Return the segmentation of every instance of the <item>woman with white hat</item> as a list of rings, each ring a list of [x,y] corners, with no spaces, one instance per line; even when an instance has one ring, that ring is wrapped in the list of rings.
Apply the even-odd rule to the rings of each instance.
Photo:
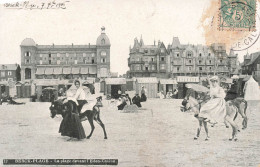
[[[213,77],[209,79],[210,89],[210,95],[211,99],[204,105],[202,107],[198,116],[207,119],[204,121],[214,124],[218,123],[217,122],[217,120],[219,121],[223,120],[224,122],[224,117],[226,113],[226,109],[225,102],[224,97],[225,99],[226,94],[224,90],[219,84],[219,80],[217,76],[213,76]]]

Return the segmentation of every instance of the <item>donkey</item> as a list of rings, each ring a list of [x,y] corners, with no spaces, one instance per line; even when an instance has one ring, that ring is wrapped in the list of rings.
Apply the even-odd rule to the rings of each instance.
[[[87,137],[88,140],[92,135],[95,128],[93,121],[94,120],[102,127],[104,134],[104,139],[107,139],[107,135],[106,133],[105,126],[102,122],[100,118],[100,107],[102,107],[103,106],[102,101],[102,97],[98,97],[97,100],[96,104],[94,105],[92,110],[86,110],[83,112],[78,114],[82,122],[83,121],[88,120],[90,124],[91,128],[91,132],[90,133]],[[75,102],[70,100],[64,103],[64,99],[62,100],[57,100],[51,103],[50,110],[51,114],[51,118],[53,118],[58,114],[62,115],[63,118],[65,116],[67,112],[73,112],[77,111],[77,106]],[[89,104],[84,104],[87,105]],[[84,109],[84,106],[83,107]]]
[[[204,126],[206,134],[206,141],[209,140],[208,129],[207,123],[205,120],[205,118],[202,118],[198,116],[199,114],[201,105],[205,104],[208,99],[205,100],[206,95],[202,101],[203,102],[200,102],[194,98],[189,96],[187,96],[182,102],[183,107],[187,110],[189,110],[193,111],[195,115],[194,116],[198,119],[199,123],[199,128],[197,129],[197,133],[195,137],[194,136],[194,140],[197,140],[199,137],[202,125]],[[236,118],[238,113],[238,109],[232,102],[228,101],[227,103],[226,101],[226,114],[224,118],[226,126],[227,126],[227,122],[231,125],[232,129],[232,137],[228,140],[232,141],[234,139],[236,142],[237,140],[237,133],[239,129],[237,125],[234,121]]]

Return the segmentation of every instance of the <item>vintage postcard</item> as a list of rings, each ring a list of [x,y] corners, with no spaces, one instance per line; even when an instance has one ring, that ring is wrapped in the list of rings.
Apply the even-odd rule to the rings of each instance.
[[[110,0],[0,0],[0,166],[94,166],[153,167],[260,167],[260,162],[260,13],[260,0]]]

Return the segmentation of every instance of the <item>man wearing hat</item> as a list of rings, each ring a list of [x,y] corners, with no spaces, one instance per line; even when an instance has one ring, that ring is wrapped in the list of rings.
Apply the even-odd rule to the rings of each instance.
[[[213,76],[213,77],[209,79],[210,89],[210,95],[211,99],[204,105],[202,107],[198,116],[204,118],[205,118],[206,122],[213,123],[211,124],[216,124],[218,120],[219,121],[224,121],[224,117],[226,113],[226,105],[224,97],[225,99],[226,94],[224,90],[219,84],[219,80],[217,76]]]
[[[137,92],[135,96],[134,96],[132,100],[133,104],[135,104],[139,107],[143,107],[141,105],[141,99],[138,93]]]

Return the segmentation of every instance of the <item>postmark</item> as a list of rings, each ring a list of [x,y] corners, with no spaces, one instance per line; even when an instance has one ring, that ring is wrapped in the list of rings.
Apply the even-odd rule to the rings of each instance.
[[[256,1],[254,0],[220,0],[219,17],[219,30],[241,31],[255,31],[256,27]]]

